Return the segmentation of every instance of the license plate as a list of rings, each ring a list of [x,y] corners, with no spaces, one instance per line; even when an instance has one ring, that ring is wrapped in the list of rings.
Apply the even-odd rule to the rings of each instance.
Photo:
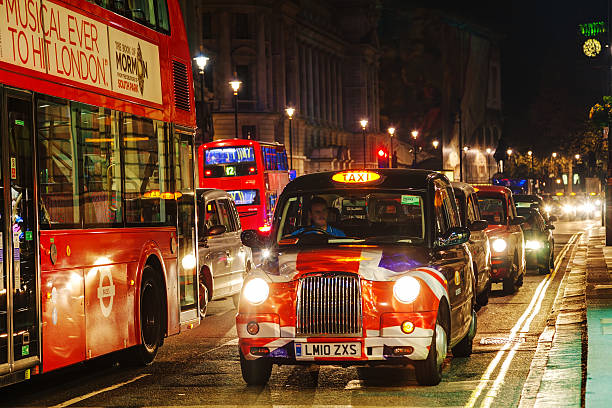
[[[361,357],[361,343],[357,342],[351,342],[349,343],[295,343],[295,354],[296,358],[305,359],[315,357]]]

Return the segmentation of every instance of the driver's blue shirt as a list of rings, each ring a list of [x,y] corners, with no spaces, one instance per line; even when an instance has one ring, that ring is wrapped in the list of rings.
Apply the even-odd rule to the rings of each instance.
[[[346,235],[342,230],[335,228],[330,225],[327,225],[325,232],[331,235],[339,237],[346,237]],[[311,227],[303,227],[295,231],[291,234],[292,236],[297,235],[303,232],[308,228],[318,228],[316,229],[322,230],[322,229],[314,225],[309,226]],[[316,231],[307,231],[306,234],[316,234]]]

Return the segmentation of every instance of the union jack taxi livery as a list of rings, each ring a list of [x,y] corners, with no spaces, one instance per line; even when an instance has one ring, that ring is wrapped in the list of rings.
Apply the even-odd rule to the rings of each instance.
[[[441,174],[429,171],[392,169],[388,170],[330,172],[302,176],[287,185],[276,208],[272,233],[265,238],[253,230],[243,232],[243,242],[249,246],[262,249],[264,263],[251,271],[245,280],[236,321],[243,378],[248,384],[265,384],[269,378],[273,364],[413,364],[419,384],[432,385],[440,383],[442,363],[450,346],[455,357],[470,356],[476,331],[473,262],[465,242],[469,239],[469,230],[461,226],[453,191],[447,179]]]

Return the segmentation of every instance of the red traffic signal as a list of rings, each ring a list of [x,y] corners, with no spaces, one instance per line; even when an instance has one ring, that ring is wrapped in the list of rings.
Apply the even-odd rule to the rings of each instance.
[[[378,168],[388,168],[389,166],[389,156],[388,152],[386,148],[380,148],[377,153]]]

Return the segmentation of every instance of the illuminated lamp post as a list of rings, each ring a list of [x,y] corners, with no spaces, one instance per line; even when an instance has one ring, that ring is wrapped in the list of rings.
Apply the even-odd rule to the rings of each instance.
[[[487,155],[487,159],[488,177],[489,181],[491,181],[491,175],[490,158],[492,153],[492,149],[491,148],[487,148],[486,151]]]
[[[388,132],[390,136],[390,166],[388,167],[393,168],[394,166],[394,158],[393,141],[393,137],[396,129],[393,127],[389,127],[388,130]]]
[[[238,136],[238,92],[240,88],[242,82],[236,78],[229,82],[229,84],[233,91],[234,108],[235,130],[235,137],[237,140]]]
[[[290,160],[290,169],[293,170],[293,164],[292,160],[293,156],[292,149],[292,119],[295,112],[295,109],[292,107],[287,107],[285,110],[287,115],[289,119],[289,140]]]
[[[362,129],[363,141],[363,164],[364,170],[366,167],[366,129],[368,124],[368,120],[366,119],[361,119],[360,124]]]
[[[461,180],[466,182],[468,182],[467,162],[467,153],[469,150],[469,146],[463,146],[463,152],[465,157],[464,159],[466,167],[465,176],[465,180]]]
[[[527,153],[531,160],[531,164],[530,173],[532,180],[534,177],[533,172],[534,158],[533,153],[530,149]]]
[[[417,150],[416,141],[418,137],[419,133],[419,131],[417,130],[413,130],[411,133],[411,134],[413,141],[413,151],[414,157],[412,165],[413,168],[416,168],[417,158]]]

